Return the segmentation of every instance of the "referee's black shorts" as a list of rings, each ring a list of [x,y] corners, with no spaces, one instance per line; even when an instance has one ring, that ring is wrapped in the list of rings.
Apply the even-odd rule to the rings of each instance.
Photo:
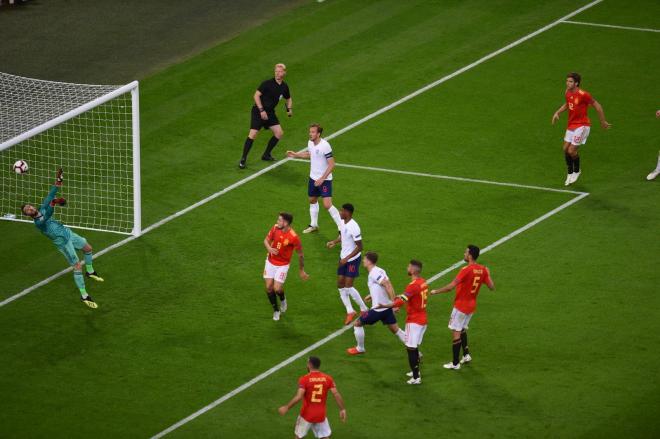
[[[250,128],[255,130],[259,130],[263,128],[267,129],[275,125],[279,125],[280,123],[276,115],[274,110],[270,111],[266,111],[269,119],[265,120],[261,119],[260,113],[257,107],[253,105],[251,113],[251,121]]]

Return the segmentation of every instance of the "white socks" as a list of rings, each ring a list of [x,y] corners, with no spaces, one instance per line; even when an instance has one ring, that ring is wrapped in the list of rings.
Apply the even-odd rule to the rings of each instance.
[[[366,305],[358,291],[353,287],[349,288],[346,288],[351,298],[357,303],[359,307],[362,312],[367,311],[369,309]]]
[[[355,312],[350,300],[350,298],[349,289],[345,288],[340,288],[339,290],[340,298],[344,305],[346,309],[347,314],[353,313]]]
[[[357,350],[364,353],[365,349],[364,345],[365,335],[364,328],[362,327],[355,326],[354,328],[354,332],[357,344]]]
[[[405,331],[404,331],[399,328],[396,334],[395,335],[399,338],[401,342],[405,344],[406,340],[406,335]]]
[[[333,220],[336,224],[338,228],[339,228],[341,224],[341,220],[339,212],[337,208],[332,205],[328,210],[329,213]]]
[[[310,205],[310,225],[314,227],[318,227],[319,203],[318,205],[318,202]]]

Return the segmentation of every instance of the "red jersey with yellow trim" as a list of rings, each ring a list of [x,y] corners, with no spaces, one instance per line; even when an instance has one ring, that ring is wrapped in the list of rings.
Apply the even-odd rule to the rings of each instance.
[[[270,253],[268,255],[268,261],[272,264],[278,266],[289,265],[294,249],[299,252],[302,248],[300,238],[291,227],[287,232],[284,232],[275,225],[270,230],[266,238],[271,246],[272,247],[278,250],[278,254],[274,255]]]
[[[406,308],[407,314],[406,319],[406,323],[415,323],[421,325],[427,325],[427,315],[426,310],[428,295],[428,287],[424,278],[418,278],[409,283],[406,288],[404,293],[400,297],[406,304]]]
[[[299,380],[299,387],[305,391],[301,409],[300,416],[308,422],[313,423],[318,423],[323,422],[326,418],[326,402],[328,393],[335,385],[332,377],[319,371],[313,371],[303,376]]]
[[[590,120],[588,117],[588,106],[593,103],[593,97],[586,91],[579,89],[575,92],[566,91],[565,95],[567,107],[569,111],[568,116],[568,129],[573,130],[581,126],[590,126]]]
[[[470,264],[463,268],[458,274],[455,279],[456,284],[456,294],[454,303],[454,307],[465,314],[472,314],[476,308],[477,297],[482,284],[487,283],[490,278],[489,271],[484,265],[476,264]]]

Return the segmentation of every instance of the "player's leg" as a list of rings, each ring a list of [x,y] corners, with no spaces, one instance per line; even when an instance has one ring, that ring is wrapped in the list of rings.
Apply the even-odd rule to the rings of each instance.
[[[375,311],[371,310],[366,316],[361,316],[355,321],[354,326],[354,333],[356,341],[356,346],[347,349],[347,353],[350,355],[355,355],[362,354],[366,351],[365,348],[365,337],[364,324],[374,324],[372,323],[378,320]]]
[[[463,354],[462,358],[460,361],[461,364],[467,363],[471,361],[472,359],[470,355],[469,350],[468,343],[467,328],[464,328],[461,332],[461,343]]]
[[[321,187],[321,195],[323,199],[323,203],[324,207],[328,212],[338,228],[340,228],[341,222],[342,221],[338,210],[332,203],[332,180],[325,180]]]
[[[79,259],[72,241],[70,240],[61,246],[57,246],[58,250],[63,254],[73,269],[73,274],[74,282],[80,293],[82,302],[91,308],[97,308],[96,304],[86,290],[84,278],[82,271],[82,265]]]
[[[568,150],[568,152],[573,162],[573,174],[571,175],[570,184],[574,183],[579,178],[581,171],[580,166],[579,145],[570,144]]]
[[[238,166],[242,169],[246,167],[246,163],[247,157],[252,147],[253,143],[257,136],[259,131],[263,126],[263,122],[257,109],[253,107],[251,114],[251,118],[250,129],[247,137],[244,143],[243,152]]]
[[[104,280],[95,270],[93,266],[93,249],[91,245],[87,242],[85,238],[80,236],[73,232],[71,232],[71,240],[73,244],[75,249],[82,250],[84,256],[85,268],[85,276],[94,280],[98,282],[103,282]]]
[[[320,439],[326,439],[330,438],[332,432],[328,421],[326,417],[323,422],[312,424],[312,429],[314,436]]]
[[[267,161],[274,161],[275,159],[271,154],[273,150],[283,135],[283,131],[281,126],[278,121],[278,123],[269,127],[273,134],[267,145],[266,149],[262,156],[262,160]],[[269,116],[269,120],[273,118],[276,120],[276,116],[274,114]]]
[[[280,301],[280,312],[283,313],[288,309],[288,307],[284,291],[283,282],[279,282],[276,280],[273,285],[276,296],[279,297]]]
[[[359,292],[353,287],[355,278],[359,276],[359,267],[361,262],[361,258],[357,259],[346,264],[345,279],[345,288],[350,296],[355,302],[359,307],[361,312],[365,312],[369,309],[362,298]]]
[[[381,313],[384,315],[383,323],[387,325],[390,330],[402,343],[406,344],[406,332],[399,328],[396,322],[396,318],[392,309],[393,308],[389,308]]]
[[[338,267],[337,283],[337,287],[339,292],[339,296],[346,310],[346,317],[343,325],[347,325],[351,323],[357,314],[354,309],[351,302],[349,290],[346,286],[346,276],[345,278],[343,267]]]
[[[297,439],[301,439],[305,437],[308,433],[311,427],[311,423],[308,422],[303,418],[299,415],[297,418],[296,423],[294,429],[294,437]]]
[[[304,234],[314,232],[318,230],[318,223],[319,209],[318,198],[320,194],[319,188],[315,187],[313,179],[309,178],[308,183],[308,189],[309,203],[310,221],[309,226],[305,229],[303,231]]]
[[[573,158],[569,152],[569,148],[571,145],[570,140],[566,140],[566,138],[572,137],[572,132],[567,131],[564,143],[562,148],[564,153],[566,165],[567,165],[567,176],[565,182],[565,186],[569,185],[572,179],[573,169]]]
[[[462,344],[461,339],[461,333],[463,329],[467,327],[467,321],[469,321],[469,316],[463,313],[457,309],[453,308],[448,327],[452,332],[452,362],[444,364],[444,367],[448,369],[460,369],[460,362],[459,357]]]
[[[654,180],[659,174],[660,176],[660,151],[658,155],[658,160],[656,168],[650,173],[647,176],[647,180],[649,181]]]
[[[280,314],[279,306],[277,302],[277,298],[275,294],[274,285],[276,274],[277,267],[272,264],[266,259],[265,265],[264,272],[263,276],[265,284],[265,289],[269,302],[273,309],[273,320],[279,320]]]

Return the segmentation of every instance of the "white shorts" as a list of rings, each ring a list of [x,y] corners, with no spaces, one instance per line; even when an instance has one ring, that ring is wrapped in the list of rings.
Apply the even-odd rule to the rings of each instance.
[[[406,323],[405,329],[406,337],[405,346],[412,348],[417,348],[422,343],[423,337],[427,327],[427,325],[422,325],[414,323]]]
[[[455,308],[453,308],[450,318],[448,326],[450,330],[457,331],[468,330],[468,325],[470,321],[473,314],[466,314],[462,312]]]
[[[289,264],[281,266],[274,265],[267,260],[266,259],[265,266],[263,276],[264,279],[273,279],[277,282],[283,284],[286,280],[289,268]]]
[[[590,132],[590,126],[581,126],[571,130],[566,130],[564,141],[572,144],[573,145],[585,145]]]
[[[327,418],[323,421],[319,423],[311,423],[307,421],[299,415],[296,422],[294,433],[298,438],[302,438],[306,436],[310,429],[310,427],[313,433],[316,438],[325,438],[330,436],[332,432]]]

